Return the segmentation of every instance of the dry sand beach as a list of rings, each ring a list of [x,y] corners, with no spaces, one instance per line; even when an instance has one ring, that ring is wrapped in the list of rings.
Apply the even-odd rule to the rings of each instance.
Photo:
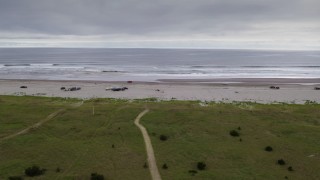
[[[212,79],[210,80],[161,80],[158,82],[135,82],[131,83],[123,82],[82,81],[54,81],[32,80],[0,80],[0,95],[21,95],[36,96],[59,97],[65,97],[86,99],[95,98],[111,98],[132,99],[155,98],[162,100],[172,100],[170,99],[185,100],[216,101],[230,102],[235,101],[246,101],[262,103],[270,103],[279,102],[303,104],[307,101],[311,101],[320,102],[320,91],[314,90],[315,87],[320,86],[320,79],[224,79],[216,80]],[[104,89],[113,87],[128,87],[129,90],[113,92]],[[64,91],[59,89],[62,87],[81,87],[80,91]],[[268,88],[272,85],[279,86],[279,90]],[[27,86],[26,89],[20,88],[20,86]]]

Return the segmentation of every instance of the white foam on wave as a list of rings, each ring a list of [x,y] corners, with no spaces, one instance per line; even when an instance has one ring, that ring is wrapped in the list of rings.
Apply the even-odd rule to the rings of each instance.
[[[30,66],[38,66],[43,67],[50,66],[54,66],[54,64],[46,64],[40,63],[42,64],[30,64]]]

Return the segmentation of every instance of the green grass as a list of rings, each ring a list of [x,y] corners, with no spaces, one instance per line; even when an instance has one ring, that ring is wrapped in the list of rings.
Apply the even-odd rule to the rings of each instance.
[[[63,99],[53,98],[43,98],[35,97],[31,98],[15,97],[14,96],[10,97],[5,97],[1,96],[0,99],[0,110],[1,114],[0,118],[1,122],[0,131],[0,138],[8,135],[23,129],[45,118],[50,114],[58,110],[58,109],[65,108],[76,100],[72,100],[67,101]]]
[[[165,163],[169,166],[168,170],[161,170],[163,179],[280,179],[287,177],[297,179],[316,179],[320,177],[320,173],[316,170],[320,168],[320,128],[319,124],[320,120],[320,113],[318,105],[311,106],[301,105],[267,105],[249,104],[250,110],[243,109],[237,105],[229,104],[213,104],[208,107],[200,107],[192,104],[184,103],[176,103],[174,107],[170,106],[156,107],[148,114],[144,117],[143,121],[150,133],[154,135],[152,139],[159,166]],[[203,160],[207,165],[207,171],[200,171],[192,178],[186,171],[196,169],[196,163]],[[233,137],[228,134],[230,130],[236,129],[241,126],[240,137]],[[288,165],[284,167],[276,166],[276,161],[281,158],[285,159]],[[169,140],[164,142],[158,139],[160,134],[164,134],[169,136]],[[268,145],[273,146],[274,152],[267,152],[263,150]],[[288,166],[292,166],[295,170],[293,173],[286,170]],[[308,157],[313,154],[317,154],[314,158]],[[242,141],[238,141],[241,137]]]
[[[319,105],[314,104],[304,105],[296,105],[280,104],[266,105],[250,103],[236,103],[232,104],[212,103],[205,107],[200,107],[199,102],[183,101],[170,101],[156,102],[152,99],[130,101],[111,99],[98,99],[87,101],[81,106],[77,108],[70,106],[78,100],[72,99],[0,96],[0,138],[9,135],[25,128],[35,123],[60,109],[66,109],[63,113],[52,119],[39,128],[28,133],[8,140],[0,141],[0,179],[6,179],[10,176],[24,176],[24,170],[34,164],[47,169],[45,174],[34,179],[89,179],[91,173],[96,172],[103,175],[108,179],[151,179],[148,169],[143,168],[146,158],[145,148],[142,137],[138,128],[134,126],[133,121],[138,114],[147,106],[151,111],[142,118],[141,123],[147,128],[153,144],[158,165],[162,179],[278,179],[282,179],[286,176],[290,179],[316,179],[320,177],[320,116]],[[199,171],[193,176],[187,171],[197,170],[196,165],[200,161],[205,162],[207,166],[205,171]],[[240,137],[233,137],[229,135],[229,131],[241,127]],[[288,165],[282,166],[277,165],[276,160],[283,158]],[[158,138],[162,134],[168,136],[168,140],[162,141]],[[272,146],[273,152],[267,152],[263,149],[267,146]],[[294,168],[293,173],[286,170],[290,165]],[[161,168],[165,162],[169,167],[165,170]],[[59,167],[62,172],[54,172]]]

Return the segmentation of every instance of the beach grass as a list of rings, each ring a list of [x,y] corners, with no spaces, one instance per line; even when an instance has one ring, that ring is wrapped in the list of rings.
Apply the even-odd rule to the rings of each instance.
[[[24,174],[25,169],[33,165],[37,165],[47,170],[39,179],[89,179],[91,173],[103,174],[106,179],[151,179],[148,169],[143,167],[146,161],[145,146],[140,131],[133,123],[136,116],[146,108],[151,109],[149,113],[142,117],[141,122],[146,128],[151,138],[162,179],[283,179],[287,177],[291,179],[317,179],[320,175],[320,141],[320,105],[315,104],[301,105],[277,104],[261,104],[241,102],[233,103],[202,103],[195,101],[171,101],[139,100],[97,99],[85,101],[79,108],[72,105],[82,100],[73,99],[30,97],[0,96],[0,139],[28,127],[60,109],[65,110],[38,128],[10,139],[0,141],[0,179],[6,179],[11,176],[20,176],[28,179]],[[203,162],[207,165],[204,170],[198,170],[197,162]],[[287,163],[283,165],[276,164],[278,159],[283,159]],[[235,136],[230,135],[231,129],[236,131],[241,135]],[[265,151],[265,146],[272,146],[272,152]],[[160,139],[160,135],[167,136],[166,140]],[[287,171],[290,165],[294,171]],[[167,164],[167,169],[162,168],[163,164]]]
[[[166,163],[169,169],[160,169],[163,179],[277,179],[281,179],[286,177],[296,179],[317,179],[320,175],[317,171],[320,167],[320,157],[318,153],[320,149],[320,143],[318,140],[320,137],[320,114],[318,110],[318,105],[311,106],[301,105],[265,105],[249,103],[227,104],[212,104],[206,107],[201,107],[191,103],[175,103],[174,108],[169,102],[166,106],[153,107],[151,112],[145,116],[142,121],[146,126],[152,136],[152,140],[156,153],[157,160],[159,165]],[[207,166],[206,170],[200,172],[197,168],[197,162],[205,162]],[[285,159],[287,166],[280,166],[276,163],[278,159]],[[236,130],[241,135],[238,137],[233,137],[228,133],[232,130]],[[162,134],[168,136],[168,140],[162,142],[158,137]],[[192,177],[186,172],[196,169],[197,173]],[[270,146],[274,149],[271,153],[264,150],[266,146]],[[291,165],[295,171],[290,172],[286,169]]]

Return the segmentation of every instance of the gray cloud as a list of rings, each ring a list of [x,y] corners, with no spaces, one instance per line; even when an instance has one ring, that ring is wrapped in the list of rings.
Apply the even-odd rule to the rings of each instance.
[[[0,33],[23,34],[27,34],[31,36],[36,36],[40,34],[52,36],[59,35],[94,36],[104,36],[108,37],[126,35],[123,37],[140,36],[145,38],[152,37],[184,37],[202,36],[205,38],[227,37],[232,38],[237,35],[244,38],[255,38],[259,39],[266,37],[275,39],[284,35],[288,38],[294,39],[297,34],[303,38],[314,38],[319,40],[320,16],[320,1],[316,0],[201,0],[80,0],[0,0]]]

